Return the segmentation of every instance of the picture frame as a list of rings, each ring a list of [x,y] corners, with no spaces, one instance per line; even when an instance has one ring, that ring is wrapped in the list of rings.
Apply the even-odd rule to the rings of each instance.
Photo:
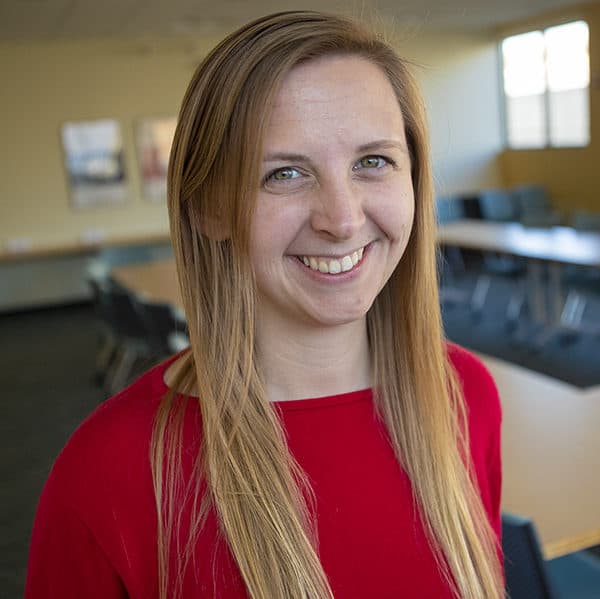
[[[123,139],[119,122],[114,119],[96,119],[98,120],[66,122],[61,126],[61,135],[71,203],[74,208],[81,209],[95,207],[120,205],[127,202],[129,193],[124,156]]]
[[[143,196],[146,200],[154,202],[166,202],[167,186],[167,172],[170,153],[177,120],[174,116],[165,116],[163,117],[146,117],[138,120],[136,126],[136,144]]]

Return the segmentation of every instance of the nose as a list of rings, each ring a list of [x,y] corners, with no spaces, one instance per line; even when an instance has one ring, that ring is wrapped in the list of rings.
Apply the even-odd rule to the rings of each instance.
[[[365,215],[363,209],[363,202],[360,192],[353,184],[351,180],[338,180],[333,181],[321,182],[315,204],[311,214],[311,226],[315,231],[327,234],[337,239],[350,239],[358,232],[365,222]]]

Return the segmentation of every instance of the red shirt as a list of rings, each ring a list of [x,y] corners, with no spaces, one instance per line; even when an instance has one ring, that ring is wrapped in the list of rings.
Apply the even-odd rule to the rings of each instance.
[[[76,431],[56,461],[41,496],[32,535],[25,599],[111,599],[115,598],[150,599],[157,596],[157,569],[156,514],[149,459],[149,448],[153,419],[159,400],[167,390],[163,378],[168,361],[149,371],[123,392],[102,404]],[[410,482],[395,458],[384,428],[375,419],[370,389],[335,396],[277,403],[293,454],[308,475],[316,495],[320,557],[336,599],[378,598],[439,599],[452,597],[439,571],[414,507]],[[501,409],[495,383],[481,362],[460,347],[449,346],[450,356],[461,379],[468,407],[472,457],[483,502],[493,527],[500,537],[500,491],[501,487],[500,436]],[[247,596],[240,574],[224,542],[217,540],[217,520],[211,515],[200,536],[195,555],[195,565],[184,578],[184,598],[239,599]],[[199,446],[198,406],[191,401],[186,416],[184,440],[190,459]]]

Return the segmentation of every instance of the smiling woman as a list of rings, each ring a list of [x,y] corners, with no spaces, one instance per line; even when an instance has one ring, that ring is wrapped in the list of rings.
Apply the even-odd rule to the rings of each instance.
[[[444,341],[438,304],[432,190],[425,117],[420,97],[405,63],[373,32],[350,20],[314,12],[287,12],[264,17],[231,34],[201,63],[183,99],[167,177],[171,230],[192,348],[153,369],[91,416],[77,431],[57,461],[42,496],[33,534],[27,586],[27,598],[200,597],[273,599],[426,598],[497,599],[504,596],[500,552],[500,406],[493,380],[473,355]]]

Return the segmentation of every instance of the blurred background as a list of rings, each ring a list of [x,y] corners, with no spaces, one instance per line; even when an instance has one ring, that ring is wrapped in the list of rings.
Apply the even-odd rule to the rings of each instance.
[[[36,502],[50,466],[73,430],[90,411],[151,364],[186,346],[185,326],[172,265],[165,197],[165,174],[172,134],[183,93],[200,59],[225,35],[250,19],[278,10],[306,8],[363,16],[383,25],[401,56],[412,61],[428,107],[440,234],[441,301],[448,337],[490,358],[492,366],[507,364],[544,378],[522,383],[514,393],[525,395],[540,382],[556,381],[563,401],[577,401],[588,393],[593,412],[583,420],[600,432],[600,2],[566,0],[455,0],[418,0],[369,2],[301,1],[108,0],[3,0],[0,6],[0,69],[4,80],[0,101],[0,382],[4,447],[0,459],[3,477],[0,547],[0,597],[15,598],[22,595],[28,544]],[[594,508],[576,532],[588,534],[587,547],[600,543],[600,514]],[[562,537],[551,529],[558,512],[531,516],[541,525],[542,544]],[[582,484],[591,484],[600,504],[600,484],[591,470]],[[583,444],[583,431],[569,431]],[[545,557],[561,555],[551,546]]]

